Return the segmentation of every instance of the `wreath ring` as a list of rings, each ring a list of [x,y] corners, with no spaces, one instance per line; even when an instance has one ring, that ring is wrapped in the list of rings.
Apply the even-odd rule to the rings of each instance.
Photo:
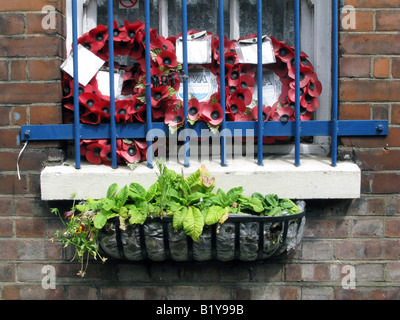
[[[132,23],[126,20],[124,25],[119,27],[114,20],[113,30],[114,56],[128,56],[135,60],[131,66],[125,66],[115,63],[115,69],[122,73],[121,96],[116,98],[115,109],[116,123],[146,122],[145,43],[145,25],[140,20]],[[152,121],[162,121],[169,126],[171,132],[175,131],[185,123],[182,102],[177,96],[180,85],[183,79],[182,66],[178,61],[176,53],[176,42],[178,37],[166,38],[157,34],[157,29],[150,29],[151,69],[151,93]],[[255,79],[256,71],[254,65],[239,63],[238,53],[235,48],[238,41],[257,37],[253,34],[236,40],[228,41],[225,37],[225,63],[226,103],[225,112],[227,121],[256,121],[258,116],[258,104],[253,98],[256,83]],[[271,36],[276,62],[262,67],[264,71],[274,72],[283,86],[278,100],[270,106],[262,106],[263,121],[279,121],[286,122],[295,120],[295,81],[294,48]],[[199,102],[194,95],[189,94],[188,122],[192,124],[198,121],[206,122],[211,130],[217,130],[222,121],[223,113],[220,98],[219,73],[220,67],[219,50],[219,36],[206,32],[211,38],[211,63],[202,65],[218,78],[218,92],[214,94],[206,101]],[[110,118],[110,104],[109,97],[101,93],[96,76],[87,85],[79,87],[80,122],[94,125],[108,122]],[[310,120],[314,111],[319,107],[318,98],[322,91],[322,86],[312,64],[305,53],[301,51],[300,80],[301,105],[300,116],[301,121]],[[108,28],[102,24],[98,26],[80,37],[77,42],[106,62],[104,67],[108,67]],[[111,148],[107,140],[81,140],[81,153],[90,163],[111,165]],[[117,140],[118,162],[130,164],[146,160],[146,142],[139,139]],[[64,72],[62,77],[64,116],[64,123],[73,122],[73,78]],[[269,144],[288,137],[264,137],[264,142]],[[193,35],[199,31],[190,30],[187,35]]]

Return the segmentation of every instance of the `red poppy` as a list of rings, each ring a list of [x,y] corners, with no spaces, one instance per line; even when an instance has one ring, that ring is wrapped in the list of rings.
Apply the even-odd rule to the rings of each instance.
[[[248,88],[239,88],[233,92],[231,96],[233,97],[231,98],[238,98],[244,101],[245,105],[248,106],[252,101],[252,93],[250,89]]]
[[[227,116],[230,120],[234,121],[238,121],[236,118],[243,114],[245,112],[246,108],[245,102],[237,97],[235,97],[229,96],[226,102],[227,108]]]
[[[294,110],[290,107],[286,106],[286,107],[277,108],[275,113],[272,117],[272,120],[275,121],[281,121],[282,123],[286,123],[289,121],[293,121],[295,120],[294,115]]]
[[[159,35],[160,36],[157,36],[156,40],[153,45],[154,45],[154,49],[160,49],[164,51],[168,51],[175,52],[175,45],[169,40],[164,37]]]
[[[211,104],[204,104],[203,115],[204,120],[213,126],[217,126],[221,124],[223,119],[223,111],[221,105],[218,103],[213,103]]]
[[[254,77],[250,75],[241,75],[239,79],[239,87],[243,89],[250,89],[252,96],[254,92],[255,81]]]
[[[240,68],[237,66],[232,67],[234,68],[228,69],[226,76],[226,84],[230,87],[237,87],[238,83],[239,83],[240,73]],[[218,76],[217,81],[219,81],[219,77]]]
[[[79,95],[79,103],[85,106],[88,111],[90,111],[94,105],[96,103],[100,101],[101,101],[101,99],[97,94],[86,92],[85,92]]]
[[[322,85],[320,81],[318,79],[317,75],[314,73],[307,87],[307,91],[310,96],[314,97],[318,97],[321,95],[322,89]]]
[[[151,91],[151,105],[152,107],[156,107],[160,105],[161,101],[169,96],[169,92],[166,86],[161,86],[159,87],[153,87]]]
[[[141,160],[141,154],[134,141],[130,141],[133,143],[126,143],[127,140],[117,140],[117,154],[128,163],[133,163]]]
[[[87,145],[86,150],[86,158],[90,163],[95,164],[101,164],[102,162],[101,151],[102,153],[103,144],[102,144],[95,142],[96,143],[91,143]]]
[[[303,95],[301,99],[301,106],[302,106],[308,110],[309,112],[313,112],[314,111],[319,107],[319,103],[318,99],[313,97],[307,93],[308,94]]]
[[[286,45],[284,41],[280,41],[276,40],[272,35],[270,38],[272,41],[274,52],[276,57],[277,57],[284,62],[289,63],[294,57],[294,50],[293,48]]]
[[[165,116],[164,123],[168,125],[173,128],[178,128],[183,125],[184,121],[184,112],[183,108],[174,109],[174,108],[170,106],[166,109],[165,114]]]
[[[262,111],[262,117],[263,121],[268,121],[272,116],[273,115],[273,111],[275,111],[272,107],[268,106],[266,108],[263,104]],[[252,110],[252,118],[257,121],[258,119],[258,106],[255,106]]]
[[[140,21],[136,21],[132,23],[131,23],[127,20],[125,20],[124,27],[126,31],[126,35],[124,34],[125,37],[121,39],[124,41],[130,42],[134,42],[136,40],[138,33],[144,30],[145,28],[145,24]]]
[[[115,103],[115,116],[116,122],[123,123],[131,122],[130,121],[132,113],[131,109],[133,108],[133,101],[128,99],[124,99],[126,100],[117,100]]]
[[[114,19],[113,24],[113,37],[114,43],[120,41],[122,41],[127,38],[127,31],[125,27],[126,26],[118,27],[118,24]]]
[[[96,41],[99,43],[100,47],[104,47],[105,44],[108,39],[108,30],[107,26],[103,25],[98,25],[93,29],[89,31],[89,33],[94,39]]]
[[[178,65],[177,57],[175,53],[171,51],[162,51],[161,53],[156,56],[156,60],[159,66],[159,67],[170,68],[176,68]]]
[[[200,118],[202,113],[202,109],[201,108],[202,106],[196,98],[193,98],[188,101],[188,119],[190,122],[192,124]]]
[[[129,110],[131,117],[132,122],[137,122],[135,121],[141,122],[145,122],[146,116],[146,108],[145,104],[138,99],[138,95],[134,95],[133,97],[132,95],[132,106]]]
[[[95,54],[104,46],[104,43],[96,41],[94,36],[87,32],[78,39],[78,44],[80,44],[85,48]]]
[[[296,95],[296,91],[294,86],[290,85],[288,93],[288,97],[291,102],[295,102]],[[300,100],[301,98],[306,92],[307,94],[307,88],[300,88]]]

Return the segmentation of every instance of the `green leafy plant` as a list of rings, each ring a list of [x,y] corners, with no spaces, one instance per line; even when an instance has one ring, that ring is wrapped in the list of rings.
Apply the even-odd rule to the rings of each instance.
[[[187,177],[167,168],[163,160],[157,160],[157,166],[158,170],[156,182],[147,189],[140,184],[135,182],[121,188],[115,183],[109,186],[106,196],[98,200],[88,199],[84,202],[74,205],[65,216],[67,222],[63,222],[66,230],[57,232],[56,237],[67,246],[71,244],[75,247],[76,255],[82,262],[84,256],[100,257],[102,261],[106,261],[100,254],[96,239],[98,233],[107,223],[111,219],[119,218],[119,228],[125,230],[127,225],[144,224],[149,217],[172,217],[172,224],[175,230],[182,230],[195,241],[198,241],[206,225],[223,224],[228,218],[230,213],[244,213],[262,216],[275,216],[300,213],[301,211],[294,202],[288,199],[279,199],[277,195],[268,195],[264,196],[260,193],[255,193],[249,197],[243,195],[243,186],[232,188],[226,192],[220,188],[213,192],[215,187],[215,178],[210,176],[208,169],[203,165]],[[85,275],[87,263],[82,265],[80,275]],[[51,210],[62,218],[58,209]]]

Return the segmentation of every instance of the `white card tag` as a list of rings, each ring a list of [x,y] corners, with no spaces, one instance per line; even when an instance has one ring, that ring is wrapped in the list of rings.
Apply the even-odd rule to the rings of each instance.
[[[98,83],[98,87],[101,93],[106,96],[110,96],[110,86],[109,71],[99,71],[97,74],[96,79]],[[114,89],[115,99],[119,100],[122,96],[121,95],[123,83],[123,77],[125,72],[123,70],[119,70],[119,72],[115,72],[114,75]]]
[[[257,38],[252,38],[250,39],[240,40],[237,44],[236,48],[237,48],[238,55],[239,59],[239,63],[248,64],[258,64],[258,51]],[[272,42],[269,37],[263,35],[262,54],[262,64],[271,64],[276,62],[276,60],[273,48]]]
[[[188,64],[206,64],[211,63],[211,36],[207,35],[207,31],[203,31],[192,35],[188,35],[187,40],[187,48]],[[183,63],[183,45],[182,36],[176,40],[176,53],[178,62]]]
[[[101,68],[104,65],[105,61],[98,57],[90,51],[86,49],[86,48],[79,44],[78,47],[78,80],[81,85],[86,86],[97,73]],[[74,77],[73,62],[73,53],[71,53],[61,66],[61,69],[67,73],[72,77]]]
[[[263,85],[262,89],[263,91],[263,105],[272,107],[275,102],[278,101],[280,96],[282,92],[282,84],[278,75],[277,75],[271,71],[263,71]],[[254,88],[253,101],[254,105],[251,106],[251,108],[257,104],[258,96],[258,85],[257,80]]]

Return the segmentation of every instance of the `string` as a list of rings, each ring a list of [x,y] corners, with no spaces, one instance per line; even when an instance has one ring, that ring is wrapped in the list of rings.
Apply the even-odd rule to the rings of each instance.
[[[28,144],[28,142],[27,140],[24,144],[24,145],[19,154],[17,160],[17,169],[18,179],[21,180],[20,174],[19,163],[21,157]]]

